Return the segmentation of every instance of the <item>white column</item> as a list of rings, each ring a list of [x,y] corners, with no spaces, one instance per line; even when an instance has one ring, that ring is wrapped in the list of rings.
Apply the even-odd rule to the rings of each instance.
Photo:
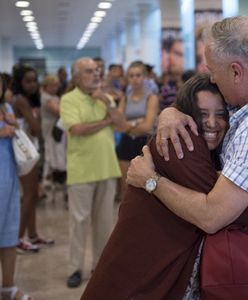
[[[148,5],[141,5],[140,8],[140,58],[144,63],[148,63],[154,66],[156,72],[160,73],[160,48],[161,26],[161,16],[160,9],[153,9]]]
[[[126,62],[126,34],[124,26],[122,26],[122,27],[118,29],[117,34],[117,48],[116,63],[121,64],[124,66],[125,66]]]
[[[0,40],[0,72],[6,72],[10,73],[12,72],[12,68],[14,64],[13,49],[11,42],[10,44],[10,39],[5,37],[2,37]]]
[[[132,62],[139,59],[140,57],[140,25],[138,21],[139,20],[128,20],[126,26],[126,36],[127,40],[126,49],[126,64],[128,65]]]
[[[106,66],[108,66],[111,64],[116,62],[117,58],[117,49],[116,38],[113,34],[112,36],[108,36],[110,37],[105,41],[103,46],[101,48],[102,57],[105,61]]]
[[[233,1],[227,0],[222,0],[223,16],[224,18],[229,17],[237,16],[239,13],[239,0],[231,0]]]
[[[184,49],[184,68],[187,69],[194,69],[195,67],[195,30],[194,9],[194,0],[181,0],[181,20],[182,34]]]

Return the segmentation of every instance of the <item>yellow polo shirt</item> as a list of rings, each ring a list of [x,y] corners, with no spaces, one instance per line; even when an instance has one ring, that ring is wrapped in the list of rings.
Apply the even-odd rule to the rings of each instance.
[[[83,136],[72,136],[68,131],[67,160],[67,184],[69,185],[87,183],[119,177],[121,176],[120,170],[115,150],[115,146],[113,132],[111,126],[107,126],[95,133]],[[61,100],[60,109],[60,113],[65,126],[67,130],[72,126],[79,123],[84,123],[93,122],[101,120],[106,116],[107,110],[105,105],[101,100],[96,100],[85,94],[78,88],[75,88],[74,90],[64,95]]]

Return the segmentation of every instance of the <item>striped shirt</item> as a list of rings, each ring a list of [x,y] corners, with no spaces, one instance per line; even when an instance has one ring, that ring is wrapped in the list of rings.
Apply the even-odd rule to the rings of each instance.
[[[222,172],[223,175],[235,184],[241,188],[248,192],[248,104],[247,104],[233,114],[230,120],[230,127],[224,139],[221,157],[224,166]]]

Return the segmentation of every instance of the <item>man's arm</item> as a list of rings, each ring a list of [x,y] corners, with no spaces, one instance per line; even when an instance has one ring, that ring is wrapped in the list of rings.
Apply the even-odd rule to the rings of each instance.
[[[206,232],[210,233],[214,233],[220,229],[234,221],[248,206],[248,193],[244,190],[240,188],[225,177],[221,175],[214,187],[208,194],[200,193],[181,186],[163,177],[158,182],[158,186],[154,193],[160,200],[166,206],[177,215],[189,222],[194,224]],[[146,145],[143,150],[144,155],[143,157],[139,156],[133,160],[127,174],[127,183],[139,187],[144,188],[147,179],[154,175],[154,166],[150,152],[148,147]]]
[[[175,149],[177,155],[179,159],[182,159],[184,155],[182,149],[180,141],[179,136],[181,136],[185,143],[189,151],[193,151],[194,147],[190,136],[185,128],[187,126],[189,126],[192,132],[196,135],[198,135],[197,126],[193,119],[189,116],[184,114],[173,107],[170,107],[163,110],[160,115],[158,124],[156,141],[157,149],[161,156],[164,156],[164,158],[167,162],[169,159],[168,140],[170,139]]]
[[[69,128],[69,133],[70,131],[71,135],[77,136],[88,135],[95,133],[107,126],[109,126],[112,122],[112,120],[108,117],[107,117],[102,120],[93,122],[84,123],[80,123],[73,125]]]

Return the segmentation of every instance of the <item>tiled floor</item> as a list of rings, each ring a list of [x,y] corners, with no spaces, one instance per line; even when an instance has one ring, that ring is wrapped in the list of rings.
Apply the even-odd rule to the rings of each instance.
[[[88,240],[87,254],[84,268],[84,275],[85,279],[83,283],[80,287],[72,289],[67,288],[66,281],[68,274],[68,212],[65,207],[65,203],[61,194],[57,193],[55,201],[53,202],[49,199],[41,203],[38,208],[38,228],[41,234],[45,236],[54,238],[56,241],[55,245],[49,248],[43,249],[38,254],[18,255],[17,262],[16,283],[21,289],[33,296],[35,300],[75,300],[80,299],[85,286],[90,275],[92,257],[91,256],[91,246],[90,237]]]

